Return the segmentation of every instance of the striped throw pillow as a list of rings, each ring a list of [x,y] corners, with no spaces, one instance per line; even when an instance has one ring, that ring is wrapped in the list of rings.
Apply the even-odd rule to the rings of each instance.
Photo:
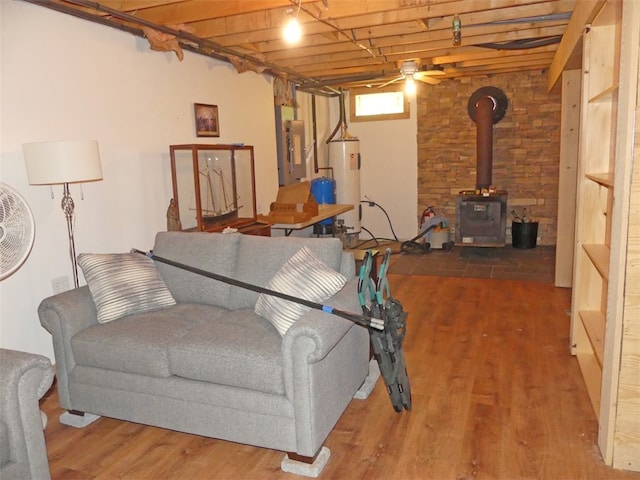
[[[146,256],[135,253],[124,253],[122,254],[79,254],[78,263],[81,268],[90,290],[98,313],[98,322],[103,323],[109,322],[131,314],[144,312],[176,304],[175,300],[157,271],[154,262]]]
[[[285,264],[272,278],[267,284],[266,288],[314,302],[322,302],[337,293],[346,284],[346,278],[326,265],[307,247],[304,247],[291,257]],[[292,324],[311,308],[309,307],[270,295],[261,294],[255,306],[255,313],[270,321],[283,337]]]

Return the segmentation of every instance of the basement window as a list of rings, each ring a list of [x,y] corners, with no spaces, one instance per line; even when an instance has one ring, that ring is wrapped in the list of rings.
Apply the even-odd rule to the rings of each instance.
[[[405,119],[409,118],[410,114],[409,109],[409,103],[405,95],[403,87],[404,82],[397,86],[393,86],[381,89],[364,88],[351,90],[349,95],[350,103],[350,121],[354,122]]]

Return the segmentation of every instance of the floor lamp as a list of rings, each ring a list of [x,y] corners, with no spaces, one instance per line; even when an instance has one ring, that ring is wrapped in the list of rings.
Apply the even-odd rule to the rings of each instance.
[[[75,288],[79,287],[74,236],[74,203],[69,191],[69,184],[102,180],[102,173],[98,145],[96,141],[55,141],[30,143],[22,145],[29,185],[48,185],[63,184],[63,196],[61,202],[61,206],[66,218],[68,231],[70,259],[72,264],[74,284]]]

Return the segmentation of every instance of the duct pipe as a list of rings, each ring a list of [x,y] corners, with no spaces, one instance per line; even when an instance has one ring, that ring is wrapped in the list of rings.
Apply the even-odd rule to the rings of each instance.
[[[476,104],[477,145],[477,160],[476,183],[476,189],[480,190],[489,189],[492,183],[493,140],[493,114],[495,107],[495,102],[491,96],[484,96],[479,99]]]
[[[492,182],[493,142],[493,125],[501,120],[504,116],[508,107],[508,101],[506,95],[499,88],[493,87],[482,87],[473,93],[469,99],[467,107],[470,118],[476,123],[477,129],[477,135],[476,140],[477,144],[476,173],[476,189],[478,192],[487,191],[491,188]]]

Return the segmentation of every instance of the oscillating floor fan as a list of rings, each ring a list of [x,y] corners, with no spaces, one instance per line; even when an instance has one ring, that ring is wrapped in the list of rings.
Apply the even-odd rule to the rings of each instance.
[[[34,241],[35,233],[35,227],[32,213],[24,198],[12,188],[0,181],[0,280],[5,279],[13,273],[23,264],[30,252]]]

